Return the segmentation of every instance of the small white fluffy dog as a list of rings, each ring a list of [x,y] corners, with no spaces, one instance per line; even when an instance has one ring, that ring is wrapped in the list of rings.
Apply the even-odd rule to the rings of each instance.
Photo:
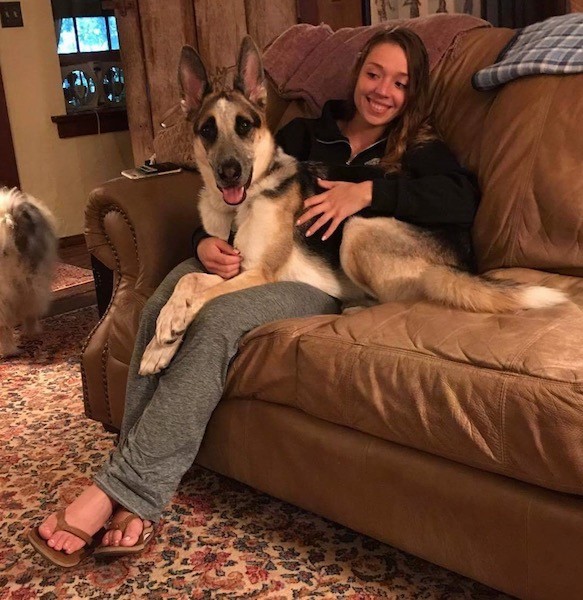
[[[22,325],[24,335],[34,335],[40,332],[39,318],[47,312],[51,297],[51,285],[57,254],[57,244],[54,219],[49,210],[36,199],[13,188],[0,187],[0,358],[17,354],[19,350],[14,335],[14,326]]]

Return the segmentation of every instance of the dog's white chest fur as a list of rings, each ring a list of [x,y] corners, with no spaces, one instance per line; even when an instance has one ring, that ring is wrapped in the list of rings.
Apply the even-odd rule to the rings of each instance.
[[[244,270],[252,269],[265,262],[265,254],[277,234],[276,227],[281,226],[281,220],[276,213],[279,209],[268,199],[260,197],[253,202],[244,204],[236,214],[234,225],[236,230],[235,247],[240,250],[243,258],[242,266]]]

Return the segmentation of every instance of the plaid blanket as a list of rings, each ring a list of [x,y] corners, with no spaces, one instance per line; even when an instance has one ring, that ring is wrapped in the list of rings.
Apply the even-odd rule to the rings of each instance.
[[[529,75],[552,74],[571,74],[583,72],[583,13],[574,13],[550,18],[519,30],[498,57],[495,64],[475,73],[472,79],[472,85],[477,90],[490,90],[514,79]]]

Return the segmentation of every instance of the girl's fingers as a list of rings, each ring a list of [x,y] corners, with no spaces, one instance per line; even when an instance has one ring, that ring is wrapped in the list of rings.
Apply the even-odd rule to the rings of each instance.
[[[319,187],[320,186],[326,189],[330,189],[336,186],[341,182],[333,181],[319,178],[317,179]]]
[[[216,243],[217,248],[223,253],[228,254],[235,255],[239,253],[239,251],[233,247],[226,241],[219,238],[217,238]]]
[[[327,192],[322,192],[324,193],[314,195],[310,197],[304,201],[304,207],[306,208],[314,206],[322,203],[326,200],[327,196]]]
[[[325,213],[309,228],[305,235],[308,237],[312,235],[327,223],[333,217]]]
[[[320,205],[312,207],[311,209],[305,211],[299,218],[296,222],[296,225],[301,225],[305,223],[316,216],[324,212],[325,208],[323,206]]]
[[[231,265],[236,265],[240,264],[241,260],[241,256],[239,255],[225,254],[221,254],[216,260],[218,264],[222,266]]]
[[[343,219],[337,220],[335,219],[322,237],[323,242],[324,241],[330,237],[336,230]]]
[[[220,272],[218,274],[225,279],[229,279],[239,274],[240,270],[241,269],[235,268],[237,269],[224,269]]]

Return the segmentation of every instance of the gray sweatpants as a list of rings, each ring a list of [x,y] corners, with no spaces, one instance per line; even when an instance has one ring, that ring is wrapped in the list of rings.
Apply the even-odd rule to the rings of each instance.
[[[167,369],[160,374],[144,377],[137,375],[144,350],[154,334],[158,314],[171,295],[178,280],[187,273],[203,271],[201,264],[193,258],[178,265],[165,279],[147,303],[143,312],[130,366],[124,415],[119,444],[95,478],[96,485],[121,505],[145,519],[157,521],[163,509],[176,490],[183,475],[192,464],[198,451],[208,422],[222,395],[228,367],[236,353],[241,336],[256,327],[274,320],[340,312],[338,300],[309,285],[291,282],[273,283],[236,292],[217,298],[205,305],[187,331],[181,346]]]

